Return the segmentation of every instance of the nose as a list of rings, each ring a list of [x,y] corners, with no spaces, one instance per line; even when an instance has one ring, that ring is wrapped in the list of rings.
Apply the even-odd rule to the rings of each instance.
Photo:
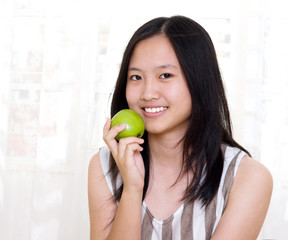
[[[143,86],[142,92],[140,98],[145,101],[150,101],[156,99],[158,99],[160,95],[159,88],[158,83],[157,85],[157,80],[152,78],[147,78],[149,79],[145,79]]]

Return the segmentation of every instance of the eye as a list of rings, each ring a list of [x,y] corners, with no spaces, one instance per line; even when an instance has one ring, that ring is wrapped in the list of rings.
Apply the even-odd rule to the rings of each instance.
[[[164,79],[172,77],[172,74],[168,73],[164,73],[159,76],[161,77],[159,78]]]
[[[141,76],[137,75],[132,75],[130,78],[130,79],[135,81],[140,80],[141,80]]]

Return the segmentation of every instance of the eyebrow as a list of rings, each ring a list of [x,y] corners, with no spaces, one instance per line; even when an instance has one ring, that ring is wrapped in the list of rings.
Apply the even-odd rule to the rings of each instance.
[[[174,65],[170,64],[165,64],[163,65],[158,66],[154,69],[163,69],[172,68],[177,69],[178,67]],[[142,70],[136,67],[130,67],[129,66],[128,71],[142,71]]]
[[[156,69],[160,69],[173,68],[177,68],[177,66],[170,64],[164,64],[166,65],[162,65],[156,68]]]
[[[128,71],[143,71],[141,69],[134,67],[128,67]]]

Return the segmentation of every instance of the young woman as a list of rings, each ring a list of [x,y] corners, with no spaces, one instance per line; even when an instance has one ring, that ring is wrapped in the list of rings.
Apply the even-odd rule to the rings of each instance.
[[[112,101],[111,116],[115,115],[121,109],[129,108],[140,114],[144,121],[146,130],[143,139],[132,137],[122,138],[119,142],[115,140],[116,135],[125,129],[125,124],[116,126],[110,129],[110,118],[105,124],[103,133],[106,144],[91,160],[89,167],[88,189],[91,230],[91,239],[144,239],[218,240],[255,240],[260,232],[269,204],[272,190],[272,179],[268,170],[258,162],[250,157],[249,153],[232,138],[229,111],[213,44],[207,32],[193,20],[182,16],[175,16],[170,18],[157,18],[148,22],[138,29],[129,42],[124,54]]]

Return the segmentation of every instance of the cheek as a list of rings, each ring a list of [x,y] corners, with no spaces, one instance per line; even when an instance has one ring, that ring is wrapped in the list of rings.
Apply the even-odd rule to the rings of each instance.
[[[177,103],[177,104],[180,108],[185,109],[186,112],[187,110],[187,114],[190,113],[191,113],[192,105],[192,99],[189,91],[187,87],[185,86],[186,87],[181,87],[177,89],[176,86],[170,93],[172,94],[170,95],[172,99],[176,99]]]
[[[167,93],[171,99],[176,99],[180,102],[191,105],[192,99],[189,91],[187,87],[178,86],[176,85],[175,87],[171,88],[170,89]]]
[[[126,99],[129,106],[130,108],[133,105],[137,102],[137,95],[136,91],[131,88],[127,85],[126,90]]]

